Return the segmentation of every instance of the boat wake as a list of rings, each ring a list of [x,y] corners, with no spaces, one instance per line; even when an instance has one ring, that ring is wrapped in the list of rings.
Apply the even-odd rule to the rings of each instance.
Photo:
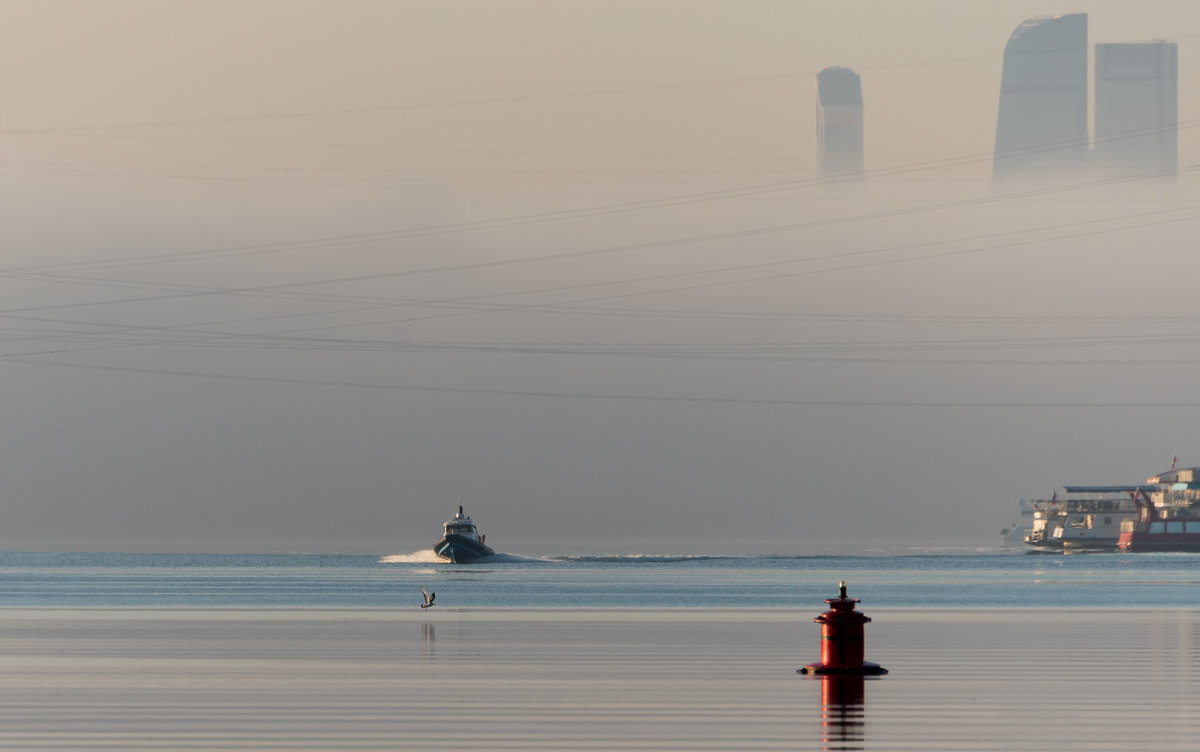
[[[497,553],[491,556],[483,557],[476,561],[486,563],[523,563],[544,562],[546,559],[535,557],[522,556],[513,554]]]
[[[694,562],[705,562],[741,558],[733,556],[698,554],[694,555],[644,554],[629,553],[621,554],[568,555],[548,557],[547,561],[590,563],[620,563],[643,564]]]
[[[422,549],[408,554],[396,554],[380,556],[379,563],[384,564],[448,564],[449,562],[435,554],[431,549]],[[481,557],[471,562],[473,564],[502,563],[522,563],[543,562],[548,560],[546,559],[502,553],[496,553],[490,556]]]
[[[394,563],[415,564],[443,563],[445,561],[439,557],[430,549],[422,549],[408,554],[403,554],[385,555],[380,558],[380,563],[390,564]]]

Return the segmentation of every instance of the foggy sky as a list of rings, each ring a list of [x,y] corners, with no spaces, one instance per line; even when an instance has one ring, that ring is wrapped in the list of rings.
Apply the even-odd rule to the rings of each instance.
[[[1195,241],[1200,225],[1196,186],[1199,23],[1189,2],[873,2],[550,2],[0,2],[0,169],[3,307],[3,549],[408,552],[430,545],[461,499],[499,551],[858,551],[870,540],[915,540],[950,546],[991,539],[1016,518],[1016,501],[1071,484],[1136,483],[1170,464],[1200,465]],[[1179,43],[1180,177],[1170,184],[1055,173],[1033,183],[994,185],[990,180],[1001,58],[1007,37],[1026,17],[1088,11],[1090,44],[1163,38]],[[825,182],[815,176],[814,75],[825,65],[849,65],[863,77],[867,179]]]

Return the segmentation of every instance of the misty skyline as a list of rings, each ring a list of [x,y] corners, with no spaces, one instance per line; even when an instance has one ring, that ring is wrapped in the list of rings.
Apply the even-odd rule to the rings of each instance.
[[[948,2],[831,4],[679,2],[156,3],[131,1],[7,4],[3,51],[4,333],[5,548],[116,550],[332,550],[403,554],[431,544],[460,501],[498,551],[733,548],[802,553],[831,540],[989,541],[1017,517],[1016,500],[1070,484],[1135,483],[1170,464],[1199,465],[1191,278],[1196,270],[1195,130],[1189,113],[1200,101],[1193,44],[1200,30],[1184,2],[966,5]],[[1179,176],[1173,185],[1091,175],[991,186],[1004,43],[1025,18],[1086,11],[1091,44],[1164,38],[1178,44]],[[860,73],[865,107],[865,180],[821,179],[814,144],[815,73],[836,64]]]
[[[849,68],[837,66],[830,66],[817,73],[817,135],[818,165],[822,174],[828,175],[861,173],[863,166],[863,103],[860,77]]]
[[[1173,43],[1159,41],[1146,43],[1125,43],[1096,45],[1096,152],[1101,163],[1121,169],[1157,169],[1171,176],[1177,170],[1178,76],[1178,46]]]
[[[1089,143],[1088,14],[1074,13],[1066,15],[1028,19],[1018,26],[1005,46],[994,159],[994,174],[1000,176],[1080,169],[1087,165]]]

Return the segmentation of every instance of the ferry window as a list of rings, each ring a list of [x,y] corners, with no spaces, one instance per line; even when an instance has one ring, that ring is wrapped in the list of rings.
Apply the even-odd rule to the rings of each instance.
[[[1190,521],[1185,523],[1185,531],[1189,533],[1200,533],[1200,522]]]
[[[1148,533],[1153,534],[1163,533],[1165,530],[1165,523],[1162,521],[1154,521],[1149,524]]]
[[[1111,526],[1112,524],[1112,518],[1109,516],[1107,516],[1103,518],[1103,524],[1106,526]]]
[[[1166,533],[1180,533],[1184,532],[1184,523],[1181,521],[1168,521],[1166,524]]]

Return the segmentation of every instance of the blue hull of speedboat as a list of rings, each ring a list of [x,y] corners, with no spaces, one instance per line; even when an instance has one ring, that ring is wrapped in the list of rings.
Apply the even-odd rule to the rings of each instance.
[[[454,563],[464,563],[491,556],[495,554],[494,550],[480,542],[460,535],[451,535],[443,537],[432,547],[435,554]]]

